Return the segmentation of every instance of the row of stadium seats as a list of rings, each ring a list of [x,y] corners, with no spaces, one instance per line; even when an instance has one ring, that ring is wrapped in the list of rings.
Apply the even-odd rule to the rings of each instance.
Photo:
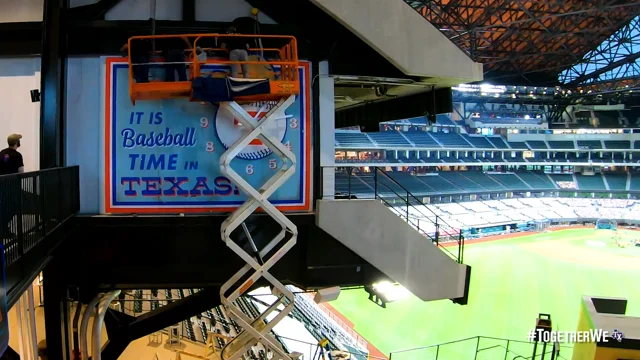
[[[516,224],[549,219],[567,219],[567,220],[604,218],[622,220],[640,220],[640,201],[621,199],[591,199],[569,198],[511,198],[513,199],[478,201],[472,201],[453,203],[424,205],[427,209],[409,209],[412,217],[419,218],[421,213],[433,212],[437,214],[448,223],[457,228],[466,229],[477,227],[488,227],[498,225]],[[421,224],[422,231],[435,231],[435,225],[429,230],[429,224]]]
[[[473,163],[477,164],[484,163],[509,162],[550,163],[550,164],[578,162],[603,163],[636,163],[640,162],[640,158],[630,159],[628,154],[618,153],[591,153],[581,152],[577,153],[573,152],[551,152],[553,153],[539,152],[535,153],[533,157],[524,158],[523,153],[519,152],[512,153],[510,152],[502,153],[498,151],[481,151],[475,154],[475,158],[471,153],[467,154],[460,152],[459,154],[451,153],[447,154],[444,150],[440,151],[439,158],[436,151],[431,152],[428,156],[426,151],[410,150],[406,152],[401,151],[396,154],[393,150],[385,150],[385,154],[384,158],[374,159],[364,159],[352,158],[344,159],[340,158],[336,159],[336,163],[384,163],[413,164],[462,163],[466,164]]]
[[[429,209],[422,209],[423,206],[416,206],[408,209],[410,217],[414,218],[413,224],[420,222],[420,231],[427,232],[435,232],[435,227],[431,221],[419,221],[422,213],[429,212],[434,212],[442,219],[453,226],[461,229],[484,228],[500,225],[510,225],[552,219],[559,221],[575,221],[586,218],[591,219],[603,218],[640,221],[640,216],[637,211],[640,210],[640,202],[635,200],[613,199],[547,198],[513,198],[504,200],[471,201],[456,203],[436,204],[424,206]],[[507,228],[501,227],[492,231],[504,232]],[[404,214],[406,210],[404,208],[397,211]],[[488,235],[485,230],[484,235]]]
[[[314,301],[299,289],[292,286],[287,286],[295,295],[295,311],[292,312],[293,316],[303,323],[307,329],[311,333],[317,338],[327,337],[336,346],[341,350],[351,352],[353,360],[364,360],[368,359],[368,349],[356,341],[341,327],[331,319],[327,317]]]
[[[613,149],[617,150],[632,149],[630,141],[590,140],[562,141],[542,141],[508,142],[501,136],[483,136],[453,133],[413,131],[401,132],[393,130],[389,131],[364,133],[356,131],[338,131],[335,135],[335,144],[338,149],[359,148],[371,149],[376,148],[409,148],[413,147],[424,148],[461,148],[534,150],[553,149],[557,150],[588,149]],[[640,149],[640,141],[635,141],[633,149]]]
[[[545,174],[541,172],[486,173],[481,171],[441,171],[441,172],[416,175],[406,172],[387,172],[391,177],[414,195],[421,196],[436,194],[470,193],[475,192],[519,190],[547,190],[564,188],[568,189],[602,191],[640,191],[640,175],[634,175],[623,173],[609,173],[590,176],[578,174]],[[341,194],[350,193],[364,198],[373,196],[374,190],[377,186],[378,193],[392,196],[396,193],[402,194],[404,190],[383,176],[378,177],[376,186],[374,177],[373,173],[352,173],[350,180],[348,173],[344,171],[337,171],[335,182],[337,192]]]

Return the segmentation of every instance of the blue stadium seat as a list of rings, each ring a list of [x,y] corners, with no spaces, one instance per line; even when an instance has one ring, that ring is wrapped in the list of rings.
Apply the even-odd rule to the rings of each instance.
[[[495,136],[491,137],[487,137],[487,140],[495,146],[496,148],[501,149],[508,149],[509,147],[506,143],[501,136]]]
[[[627,174],[605,173],[605,177],[610,189],[611,190],[618,191],[622,191],[626,190],[627,182]]]
[[[451,126],[455,126],[456,125],[451,119],[449,115],[442,114],[438,114],[437,116],[436,114],[436,123],[439,125]]]
[[[543,141],[526,141],[527,145],[532,149],[548,149],[548,148],[545,142]]]
[[[485,138],[487,137],[481,136],[472,136],[464,134],[463,138],[473,145],[474,147],[484,149],[491,149],[496,147]]]
[[[578,147],[586,147],[590,149],[602,149],[602,142],[599,140],[578,140],[577,143]]]
[[[519,178],[514,174],[487,174],[488,177],[498,182],[508,189],[517,190],[522,190],[530,188]]]
[[[375,147],[370,141],[368,137],[364,133],[354,132],[335,132],[335,138],[339,145],[338,147],[342,146],[347,147]]]
[[[481,191],[485,190],[480,184],[475,182],[460,174],[459,172],[443,171],[438,174],[444,179],[451,183],[457,187],[466,191]]]
[[[524,142],[508,142],[509,146],[513,149],[529,150],[527,149],[529,149],[526,143]]]
[[[441,172],[438,174],[423,176],[417,176],[416,178],[420,181],[426,184],[430,187],[435,190],[436,193],[452,193],[459,192],[465,190],[447,180],[440,175],[445,172]]]
[[[604,140],[605,148],[610,149],[630,149],[631,145],[630,141],[614,141]]]
[[[640,191],[640,174],[632,173],[631,178],[629,191]]]
[[[548,141],[549,147],[552,149],[575,149],[575,146],[573,141]]]
[[[404,134],[410,141],[414,143],[416,147],[433,148],[439,148],[441,147],[436,141],[430,134],[429,132],[419,132],[413,131],[411,132],[407,132]]]
[[[470,148],[473,146],[467,142],[463,137],[458,134],[454,133],[448,133],[434,132],[430,134],[437,140],[445,147],[466,148]]]
[[[362,177],[352,174],[351,181],[351,194],[359,197],[360,198],[372,198],[374,193],[373,178],[364,176]],[[335,186],[336,192],[343,194],[349,194],[349,177],[347,173],[341,171],[335,173]]]
[[[496,181],[491,177],[487,176],[484,172],[480,171],[464,171],[459,173],[460,175],[469,179],[480,185],[482,187],[487,190],[493,191],[496,190],[505,190],[505,187],[500,183]]]
[[[532,188],[537,189],[555,189],[554,185],[545,174],[539,174],[531,172],[520,172],[516,174],[528,185]]]
[[[579,174],[575,174],[576,181],[580,190],[591,190],[598,191],[607,190],[603,180],[602,176],[599,174],[593,175],[591,176]]]
[[[375,132],[367,133],[372,140],[378,144],[387,147],[413,147],[399,132],[395,131],[385,131],[383,132]]]
[[[431,187],[418,179],[426,177],[419,177],[415,176],[410,173],[406,172],[389,172],[388,174],[395,180],[399,182],[404,187],[412,193],[412,194],[417,196],[435,192],[435,190]]]

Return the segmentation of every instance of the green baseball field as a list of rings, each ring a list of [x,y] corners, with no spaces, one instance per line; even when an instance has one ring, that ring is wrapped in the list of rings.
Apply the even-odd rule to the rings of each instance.
[[[640,232],[627,230],[612,231],[584,228],[557,231],[469,244],[465,248],[464,262],[472,266],[471,286],[468,306],[459,306],[447,300],[426,303],[411,297],[391,303],[384,309],[369,301],[364,290],[343,291],[338,300],[330,304],[354,324],[355,330],[373,345],[386,354],[400,350],[442,343],[475,336],[484,336],[526,341],[528,331],[532,329],[539,313],[551,314],[554,330],[576,331],[581,295],[620,297],[628,298],[627,315],[640,316],[640,247],[633,246],[633,242],[640,239]],[[400,360],[416,359],[427,360],[433,356],[421,350],[392,356]],[[464,346],[469,346],[460,342],[460,352]],[[565,352],[563,357],[570,359],[570,355]],[[459,346],[455,344],[447,348]]]

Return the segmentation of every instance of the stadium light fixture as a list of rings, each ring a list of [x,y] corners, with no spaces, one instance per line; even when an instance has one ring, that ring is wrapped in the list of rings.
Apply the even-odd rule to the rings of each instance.
[[[407,298],[410,294],[408,290],[401,285],[392,283],[388,281],[382,281],[369,286],[365,286],[365,290],[369,295],[369,300],[386,309],[386,304],[392,302]]]

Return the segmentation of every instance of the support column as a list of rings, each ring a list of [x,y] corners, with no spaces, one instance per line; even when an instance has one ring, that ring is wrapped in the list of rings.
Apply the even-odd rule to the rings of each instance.
[[[53,359],[67,360],[71,359],[69,351],[70,347],[70,329],[69,322],[70,316],[67,292],[68,286],[64,280],[64,275],[62,274],[59,262],[54,259],[45,268],[43,272],[43,281],[44,303],[47,350],[48,358]]]
[[[319,166],[316,171],[321,171],[322,173],[320,188],[322,192],[321,199],[333,199],[335,194],[335,162],[335,111],[334,88],[334,79],[329,76],[329,65],[327,61],[321,61],[318,67],[318,86],[314,88],[314,92],[318,92],[318,108],[319,116],[313,118],[319,122],[318,130],[319,136],[317,137],[319,146],[318,156]]]
[[[41,84],[40,123],[40,168],[44,169],[64,166],[64,109],[63,109],[65,89],[64,85],[65,71],[64,72],[66,53],[66,34],[67,22],[71,19],[66,19],[66,11],[68,7],[68,0],[44,0],[42,48],[41,57]]]

